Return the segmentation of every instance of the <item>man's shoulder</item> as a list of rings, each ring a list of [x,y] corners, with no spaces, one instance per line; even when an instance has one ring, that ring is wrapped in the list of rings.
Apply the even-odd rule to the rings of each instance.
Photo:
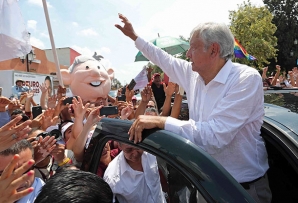
[[[259,76],[257,77],[261,78],[261,76],[257,70],[257,69],[254,68],[244,64],[237,63],[233,63],[233,65],[232,69],[234,73],[237,72],[235,73],[245,76],[243,75],[248,76],[248,75],[255,76]]]

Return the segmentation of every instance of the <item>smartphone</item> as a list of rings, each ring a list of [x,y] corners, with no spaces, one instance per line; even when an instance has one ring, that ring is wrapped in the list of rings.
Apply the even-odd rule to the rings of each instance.
[[[41,114],[42,114],[42,107],[40,106],[33,106],[32,109],[33,120],[35,118]]]
[[[126,101],[126,99],[125,95],[122,94],[121,96],[117,96],[118,101]]]
[[[2,96],[2,92],[3,88],[1,86],[0,88],[0,96]]]
[[[74,96],[72,97],[68,97],[63,100],[63,104],[66,105],[68,102],[68,104],[72,104],[73,97],[74,99],[75,97],[78,101],[78,96]]]
[[[104,106],[106,107],[102,107],[100,110],[100,116],[106,115],[105,116],[118,114],[118,107],[116,106]]]
[[[134,79],[132,79],[128,86],[128,89],[131,90],[135,87],[136,83]]]

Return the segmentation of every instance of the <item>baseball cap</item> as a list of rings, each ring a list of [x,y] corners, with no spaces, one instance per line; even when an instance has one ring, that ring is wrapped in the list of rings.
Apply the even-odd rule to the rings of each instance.
[[[16,83],[20,81],[23,82],[25,81],[19,78],[16,80]]]
[[[154,73],[153,78],[157,77],[155,76],[160,76],[160,73]]]

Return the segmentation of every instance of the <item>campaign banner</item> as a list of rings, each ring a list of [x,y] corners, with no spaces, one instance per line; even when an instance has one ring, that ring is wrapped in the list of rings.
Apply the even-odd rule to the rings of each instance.
[[[13,79],[14,85],[17,80],[23,80],[25,85],[29,87],[35,92],[34,95],[34,100],[38,105],[40,102],[41,92],[40,87],[44,82],[48,88],[48,94],[49,96],[53,95],[54,90],[53,85],[53,76],[48,75],[36,74],[28,73],[14,72],[13,77]]]

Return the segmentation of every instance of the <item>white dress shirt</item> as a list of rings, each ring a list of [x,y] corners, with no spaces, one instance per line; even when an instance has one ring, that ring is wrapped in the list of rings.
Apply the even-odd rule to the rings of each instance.
[[[192,67],[191,62],[176,58],[138,37],[135,43],[137,48],[151,61],[162,69],[169,77],[172,81],[177,83],[185,89],[187,95],[189,111],[189,121],[182,121],[168,117],[165,124],[165,129],[178,134],[191,141],[202,148],[212,156],[239,182],[244,182],[251,181],[265,174],[268,168],[267,154],[264,141],[260,135],[260,131],[264,114],[264,101],[262,80],[260,74],[254,69],[245,65],[233,63],[229,59],[213,80],[211,80],[206,86],[202,77],[196,72],[192,71]]]
[[[106,170],[103,178],[110,186],[114,195],[114,202],[116,197],[120,203],[166,203],[161,187],[159,173],[157,164],[156,157],[146,152],[142,153],[142,160],[143,172],[134,170],[128,165],[124,156],[123,152],[122,152],[112,160],[109,164]]]

